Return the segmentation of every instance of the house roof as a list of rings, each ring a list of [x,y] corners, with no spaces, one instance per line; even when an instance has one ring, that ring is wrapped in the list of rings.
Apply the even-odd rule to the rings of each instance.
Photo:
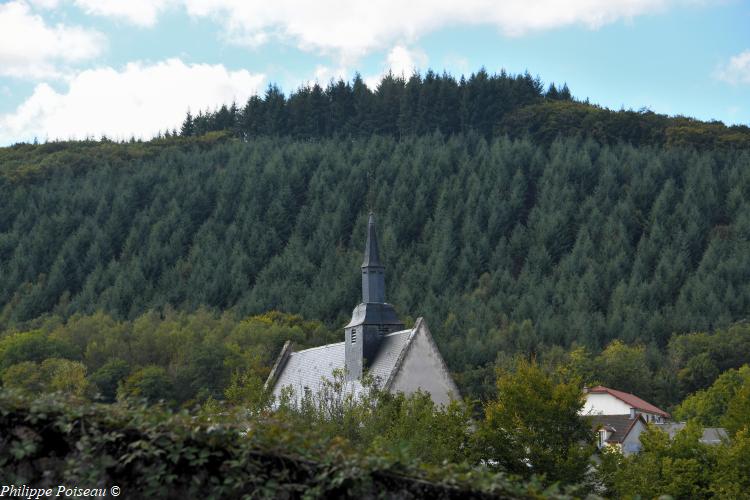
[[[339,342],[322,346],[294,352],[289,348],[288,352],[283,351],[267,383],[272,386],[274,395],[278,396],[283,387],[291,386],[294,390],[297,397],[302,395],[306,386],[313,392],[317,392],[325,379],[330,379],[334,370],[338,369],[345,370],[345,342]],[[385,335],[382,340],[375,357],[370,365],[369,370],[378,384],[382,387],[392,378],[392,374],[398,370],[399,361],[414,335],[418,325],[413,329],[405,330]],[[357,392],[362,388],[360,382],[352,380],[350,390]]]
[[[642,416],[638,415],[636,418],[632,418],[627,415],[592,415],[584,417],[590,420],[591,426],[594,431],[604,428],[612,433],[607,440],[607,442],[616,443],[622,443],[638,421],[640,421],[645,425],[646,423]]]
[[[601,385],[588,389],[588,393],[595,394],[609,394],[636,409],[670,418],[670,414],[655,406],[632,394],[617,390],[605,387]]]
[[[707,444],[720,444],[729,437],[725,428],[707,427],[703,429],[703,433],[700,442]],[[658,428],[662,430],[668,434],[670,438],[674,438],[677,433],[685,428],[686,424],[685,422],[671,422],[669,423],[654,424]]]

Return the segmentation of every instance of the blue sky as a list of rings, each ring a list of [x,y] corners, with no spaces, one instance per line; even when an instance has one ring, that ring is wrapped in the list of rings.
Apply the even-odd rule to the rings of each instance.
[[[647,107],[656,112],[722,120],[728,124],[750,124],[750,2],[737,0],[476,0],[346,1],[319,0],[315,2],[232,0],[0,0],[0,146],[22,141],[107,135],[114,138],[149,137],[161,130],[179,125],[185,113],[236,101],[241,102],[275,82],[287,92],[314,80],[326,83],[332,78],[351,78],[356,71],[373,84],[388,69],[408,75],[415,70],[446,70],[457,76],[485,67],[488,71],[530,72],[546,82],[567,83],[575,96],[615,109]]]

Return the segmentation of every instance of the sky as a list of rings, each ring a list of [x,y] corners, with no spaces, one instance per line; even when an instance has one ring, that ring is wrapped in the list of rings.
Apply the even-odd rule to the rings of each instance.
[[[568,84],[574,96],[614,109],[648,109],[661,113],[750,125],[750,0],[351,0],[345,1],[161,0],[0,0],[0,146],[36,140],[97,138],[103,135],[114,139],[149,138],[161,131],[179,126],[188,110],[195,112],[235,102],[241,105],[253,94],[263,93],[270,83],[287,92],[316,81],[324,85],[336,78],[350,79],[358,72],[372,88],[387,70],[406,76],[431,69],[461,77],[484,67],[488,72],[532,73],[545,83]]]

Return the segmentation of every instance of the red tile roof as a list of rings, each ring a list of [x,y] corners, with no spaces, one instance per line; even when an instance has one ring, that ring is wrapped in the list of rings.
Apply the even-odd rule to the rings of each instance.
[[[660,415],[667,418],[670,418],[670,414],[632,394],[602,386],[596,386],[588,390],[589,393],[600,394],[609,394],[634,408],[650,413]]]

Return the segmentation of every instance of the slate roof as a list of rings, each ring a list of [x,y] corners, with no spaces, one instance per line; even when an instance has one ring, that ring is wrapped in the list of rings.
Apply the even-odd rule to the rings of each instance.
[[[670,418],[670,414],[632,394],[602,386],[597,386],[592,388],[588,389],[588,393],[599,394],[609,394],[634,408],[650,413],[660,415],[666,418]]]
[[[707,444],[720,444],[729,437],[725,428],[708,427],[703,429],[703,433],[700,442]],[[668,434],[671,439],[680,431],[685,428],[686,424],[685,422],[671,422],[669,423],[655,424],[657,428],[661,429]]]
[[[596,431],[602,428],[606,429],[612,433],[607,441],[615,443],[622,443],[629,433],[632,428],[639,419],[645,424],[645,420],[639,414],[637,418],[630,418],[630,415],[591,415],[586,417],[590,421],[592,429]]]
[[[344,342],[340,342],[289,353],[285,360],[282,352],[279,365],[275,367],[269,379],[269,384],[273,384],[273,393],[278,397],[283,387],[290,386],[294,389],[297,398],[304,393],[304,387],[308,388],[313,392],[317,392],[322,383],[322,379],[330,379],[334,369],[345,369],[345,346]],[[381,387],[389,381],[393,373],[398,370],[398,362],[413,336],[416,329],[409,329],[385,335],[382,340],[375,358],[370,365],[369,370]],[[360,390],[362,385],[357,381],[352,381],[350,389],[355,392]]]

